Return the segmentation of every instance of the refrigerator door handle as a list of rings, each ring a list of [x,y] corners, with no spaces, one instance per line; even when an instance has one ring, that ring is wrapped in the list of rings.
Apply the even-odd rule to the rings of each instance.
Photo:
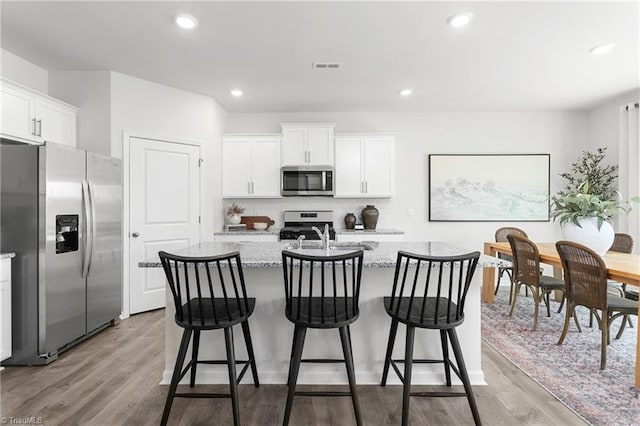
[[[94,228],[93,221],[94,218],[92,206],[89,182],[85,180],[82,183],[85,224],[84,252],[83,261],[82,278],[86,278],[89,272],[89,268],[92,256],[93,246],[93,232]]]

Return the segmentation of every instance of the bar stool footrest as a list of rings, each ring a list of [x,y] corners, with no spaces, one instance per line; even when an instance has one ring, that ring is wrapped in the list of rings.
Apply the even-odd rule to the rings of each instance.
[[[295,392],[294,395],[299,396],[314,396],[335,397],[342,397],[351,396],[353,395],[349,392],[329,391],[298,391],[300,392]]]
[[[230,398],[231,396],[230,394],[214,393],[177,393],[173,396],[175,397],[188,398]]]

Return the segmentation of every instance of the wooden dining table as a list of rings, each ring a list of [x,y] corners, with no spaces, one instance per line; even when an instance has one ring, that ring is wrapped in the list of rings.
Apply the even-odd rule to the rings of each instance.
[[[609,251],[602,257],[606,265],[607,269],[608,278],[612,280],[631,285],[640,287],[640,256],[633,254],[629,254]],[[561,263],[560,258],[554,243],[550,242],[542,242],[540,243],[535,243],[539,251],[540,262],[554,266],[554,276],[561,277]],[[495,268],[483,268],[482,301],[486,303],[494,303]],[[484,254],[490,256],[494,256],[498,253],[511,254],[511,248],[508,242],[484,242]],[[635,386],[640,389],[640,324],[636,325],[637,335],[635,371]],[[640,316],[640,307],[638,315]]]

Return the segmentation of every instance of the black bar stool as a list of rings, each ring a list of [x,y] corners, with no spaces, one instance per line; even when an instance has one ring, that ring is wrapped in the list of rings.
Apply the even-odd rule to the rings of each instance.
[[[182,257],[160,251],[159,255],[171,290],[176,309],[175,320],[176,324],[184,329],[163,414],[161,424],[166,426],[174,397],[197,398],[231,398],[235,426],[240,425],[238,394],[237,387],[250,365],[255,386],[259,388],[259,383],[248,321],[255,307],[255,298],[247,298],[239,252],[234,252],[218,256],[206,257]],[[227,364],[230,386],[230,394],[206,393],[176,393],[177,385],[190,369],[190,387],[194,388],[197,364]],[[198,360],[198,351],[201,331],[224,329],[226,349],[226,360]],[[245,361],[236,361],[232,327],[241,323],[249,360]],[[191,336],[193,335],[192,360],[183,368]],[[236,364],[245,364],[239,375],[236,378]]]
[[[410,396],[433,397],[467,396],[476,426],[481,424],[480,418],[455,328],[464,322],[464,305],[467,294],[480,255],[479,251],[458,256],[444,257],[426,256],[400,251],[398,254],[391,297],[385,297],[383,301],[386,311],[392,319],[382,378],[382,387],[386,384],[390,364],[404,385],[403,394],[402,426],[408,425]],[[441,392],[411,392],[412,363],[443,363],[447,388],[451,386],[451,378],[450,369],[454,371],[464,385],[465,393]],[[414,336],[416,328],[439,329],[443,356],[442,360],[413,359]],[[405,359],[391,359],[399,321],[407,326],[406,336]],[[448,342],[449,339],[456,359],[457,368],[449,358]],[[404,363],[404,375],[396,365],[397,361]]]
[[[286,307],[285,308],[286,317],[295,325],[288,381],[289,388],[283,424],[288,426],[294,395],[309,396],[351,396],[357,425],[362,424],[355,380],[353,357],[349,325],[359,317],[359,308],[358,304],[360,289],[363,253],[359,251],[333,256],[314,256],[286,251],[282,251]],[[338,362],[345,362],[351,392],[295,392],[298,374],[301,362],[329,363]],[[307,328],[317,328],[322,329],[339,328],[344,359],[301,359]],[[316,272],[320,277],[313,277]]]

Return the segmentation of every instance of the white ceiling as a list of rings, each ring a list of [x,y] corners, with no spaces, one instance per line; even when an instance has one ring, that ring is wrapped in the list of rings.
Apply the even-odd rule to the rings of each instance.
[[[639,2],[372,2],[24,2],[0,1],[2,47],[48,70],[111,70],[214,97],[229,112],[312,111],[488,111],[586,109],[622,93],[639,87]],[[173,25],[173,17],[180,12],[192,13],[200,21],[197,29],[189,33]],[[460,11],[471,11],[475,17],[468,27],[456,30],[446,25],[447,16]],[[588,54],[589,47],[614,41],[617,46],[610,54],[598,57]],[[345,64],[340,71],[313,71],[313,61],[336,61]],[[404,87],[414,88],[414,94],[405,100],[396,93]],[[239,87],[246,95],[234,99],[228,91]]]

